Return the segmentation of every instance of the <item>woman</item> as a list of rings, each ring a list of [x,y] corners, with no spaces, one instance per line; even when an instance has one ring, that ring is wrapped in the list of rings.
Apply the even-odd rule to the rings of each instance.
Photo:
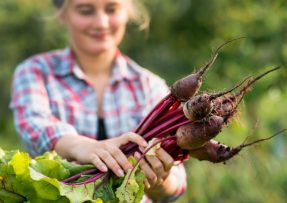
[[[14,113],[15,123],[19,133],[27,150],[34,156],[50,150],[55,150],[62,157],[82,163],[92,163],[101,171],[111,170],[118,176],[123,176],[131,167],[126,157],[119,148],[129,142],[137,143],[141,149],[148,145],[141,136],[131,132],[139,122],[162,97],[167,94],[167,87],[164,81],[157,76],[138,65],[120,52],[118,47],[124,37],[126,26],[129,21],[137,21],[139,12],[133,0],[55,0],[54,3],[57,7],[59,20],[68,31],[69,39],[69,48],[39,54],[30,58],[19,64],[14,74],[13,91],[11,106]],[[158,149],[156,156],[148,156],[139,164],[146,176],[146,195],[151,199],[166,202],[175,198],[181,194],[185,186],[185,173],[182,166],[173,166],[173,158],[162,149]]]

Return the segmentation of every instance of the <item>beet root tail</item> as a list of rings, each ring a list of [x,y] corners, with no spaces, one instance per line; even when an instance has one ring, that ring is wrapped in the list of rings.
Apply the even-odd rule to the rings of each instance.
[[[200,69],[198,72],[199,75],[201,76],[212,66],[218,55],[220,50],[225,46],[230,43],[237,40],[244,38],[246,37],[237,37],[239,38],[235,38],[227,41],[222,44],[216,48],[208,62],[201,68]]]
[[[190,150],[189,155],[192,157],[197,159],[201,161],[204,160],[209,161],[213,163],[218,163],[222,162],[224,163],[236,155],[244,148],[255,144],[264,141],[268,140],[286,131],[286,129],[282,129],[271,136],[266,138],[260,139],[249,143],[243,144],[242,144],[237,147],[232,148],[226,145],[220,143],[214,140],[211,140],[203,146],[199,148],[192,150]]]
[[[217,163],[224,162],[229,159],[238,154],[241,149],[239,148],[232,148],[226,145],[220,143],[214,140],[210,140],[209,142],[204,145],[204,146],[190,151],[189,154],[192,157],[197,159],[201,161],[205,160],[213,163]]]

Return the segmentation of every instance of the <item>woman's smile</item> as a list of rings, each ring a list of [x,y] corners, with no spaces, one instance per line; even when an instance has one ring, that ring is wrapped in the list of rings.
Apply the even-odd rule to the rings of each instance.
[[[125,1],[117,0],[71,0],[70,3],[62,15],[62,21],[65,25],[69,33],[71,45],[74,51],[79,53],[80,52],[85,53],[91,55],[96,55],[100,54],[104,52],[114,52],[118,47],[125,33],[126,25],[128,21],[128,12],[125,6]]]
[[[108,31],[103,31],[105,32],[94,32],[88,33],[89,36],[94,39],[98,41],[104,41],[108,40],[108,39],[110,35]]]

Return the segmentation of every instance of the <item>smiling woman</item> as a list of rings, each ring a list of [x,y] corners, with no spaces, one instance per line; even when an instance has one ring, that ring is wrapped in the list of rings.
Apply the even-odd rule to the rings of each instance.
[[[128,5],[127,6],[129,19],[129,21],[133,22],[138,25],[140,30],[144,30],[148,28],[150,19],[147,11],[140,1],[128,0],[124,2]],[[60,11],[61,11],[67,6],[67,2],[71,0],[53,0],[53,5]]]
[[[60,13],[59,18],[67,29],[69,33],[71,46],[78,56],[81,55],[96,55],[107,54],[112,58],[124,35],[127,22],[128,22],[128,14],[127,7],[120,1],[98,1],[76,0],[70,0],[64,10]],[[79,62],[83,64],[83,61]]]
[[[41,154],[46,151],[55,150],[62,157],[82,163],[92,163],[100,170],[104,172],[108,170],[121,177],[132,167],[125,155],[121,150],[121,146],[132,141],[142,148],[148,146],[143,137],[132,132],[142,119],[168,92],[168,87],[163,79],[142,67],[120,51],[119,47],[125,35],[127,23],[136,21],[140,26],[147,25],[148,21],[136,0],[66,0],[64,1],[53,1],[57,8],[58,18],[61,24],[68,30],[69,44],[66,49],[38,54],[29,58],[18,65],[14,75],[12,100],[10,106],[13,111],[18,132],[27,150],[33,156]],[[158,150],[157,156],[147,157],[140,162],[140,166],[146,177],[145,183],[147,196],[153,200],[161,200],[165,202],[176,199],[184,191],[186,183],[183,165],[174,166],[172,157],[164,150]]]

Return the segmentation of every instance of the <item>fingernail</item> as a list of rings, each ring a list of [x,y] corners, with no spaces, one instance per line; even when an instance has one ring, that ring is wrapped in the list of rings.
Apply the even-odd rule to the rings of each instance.
[[[146,188],[149,189],[150,187],[150,185],[148,181],[146,181]]]
[[[107,168],[104,164],[102,167],[101,165],[101,171],[106,172],[107,172],[108,169]]]
[[[156,176],[155,178],[153,178],[154,183],[156,183],[158,179]]]
[[[140,157],[140,153],[136,151],[135,153],[135,157],[138,158]]]
[[[148,145],[149,144],[145,141],[143,141],[142,144],[143,147],[147,147]]]
[[[122,169],[117,169],[117,172],[118,176],[123,177],[124,175],[124,173]]]

